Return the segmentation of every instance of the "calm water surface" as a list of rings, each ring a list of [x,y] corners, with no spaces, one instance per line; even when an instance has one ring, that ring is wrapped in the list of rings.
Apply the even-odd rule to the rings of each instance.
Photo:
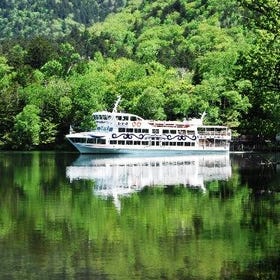
[[[33,152],[35,153],[0,153],[0,279],[280,279],[280,154],[241,154],[150,158],[120,157],[102,157],[64,153]]]

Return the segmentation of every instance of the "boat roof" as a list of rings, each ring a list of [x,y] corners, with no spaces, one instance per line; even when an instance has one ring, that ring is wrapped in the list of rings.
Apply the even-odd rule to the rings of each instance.
[[[101,111],[97,111],[99,112],[95,112],[91,115],[98,116],[98,115],[107,116],[126,116],[130,117],[132,116],[138,118],[136,119],[140,119],[144,121],[145,120],[141,117],[137,115],[129,113],[117,112]]]
[[[150,125],[156,127],[168,127],[172,128],[172,127],[176,128],[191,127],[196,127],[208,129],[227,128],[227,126],[221,125],[205,125],[202,123],[202,119],[190,119],[181,121],[161,120],[146,120],[139,116],[134,114],[121,112],[97,111],[99,112],[95,112],[91,115],[96,116],[114,116],[121,117],[119,116],[126,117],[134,117],[138,120],[147,122]]]

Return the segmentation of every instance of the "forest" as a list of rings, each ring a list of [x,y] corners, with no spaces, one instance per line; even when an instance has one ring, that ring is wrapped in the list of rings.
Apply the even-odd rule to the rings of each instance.
[[[124,6],[126,0],[107,0],[103,1],[93,0],[12,0],[1,0],[0,5],[0,38],[4,40],[8,38],[31,38],[42,34],[46,36],[58,39],[60,37],[70,33],[73,27],[84,28],[95,22],[103,20],[110,13],[115,12]]]
[[[235,136],[248,135],[256,139],[274,140],[276,134],[280,132],[280,38],[280,12],[278,0],[183,0],[73,1],[54,0],[44,1],[18,1],[0,1],[0,149],[42,149],[63,147],[70,124],[78,131],[94,127],[91,115],[96,110],[111,110],[118,95],[122,95],[121,110],[139,115],[145,118],[173,120],[197,116],[206,111],[206,123],[224,124],[232,128]]]

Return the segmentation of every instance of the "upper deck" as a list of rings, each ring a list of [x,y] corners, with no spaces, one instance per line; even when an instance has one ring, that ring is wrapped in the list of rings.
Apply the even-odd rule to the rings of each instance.
[[[218,133],[225,134],[229,135],[230,130],[226,126],[216,125],[203,125],[202,119],[192,119],[180,121],[174,121],[152,120],[146,120],[134,114],[118,112],[99,111],[99,112],[93,113],[93,117],[98,127],[108,126],[117,128],[118,127],[135,127],[152,128],[183,129],[199,129],[200,134],[206,134],[210,132],[214,133],[214,134]]]
[[[128,113],[115,112],[101,111],[102,112],[97,112],[92,115],[95,121],[110,121],[114,120],[121,121],[144,121],[144,119],[136,115]]]

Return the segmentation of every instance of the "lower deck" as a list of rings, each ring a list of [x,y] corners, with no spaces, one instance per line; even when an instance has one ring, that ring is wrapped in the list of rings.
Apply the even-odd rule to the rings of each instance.
[[[229,143],[221,146],[211,146],[187,145],[189,146],[181,145],[178,146],[174,145],[165,146],[161,145],[121,145],[115,144],[117,145],[108,144],[110,145],[102,144],[97,144],[77,143],[73,143],[76,149],[81,153],[102,153],[100,154],[107,153],[111,154],[114,153],[120,153],[127,154],[125,153],[143,154],[152,153],[158,155],[169,153],[177,154],[194,153],[203,152],[201,153],[210,152],[225,152],[229,151]]]
[[[198,137],[190,138],[182,138],[184,137],[171,139],[160,137],[152,137],[144,139],[140,139],[140,137],[135,139],[132,135],[127,135],[121,139],[104,138],[96,137],[75,137],[73,136],[68,138],[70,142],[74,145],[79,144],[87,146],[93,146],[98,145],[112,147],[117,147],[121,148],[126,147],[134,147],[138,149],[140,147],[164,147],[168,148],[169,147],[173,148],[178,147],[190,147],[190,148],[198,146],[202,148],[213,147],[225,147],[229,145],[229,141],[224,139],[206,138],[199,139]]]
[[[118,133],[106,133],[86,132],[84,133],[79,133],[67,135],[68,140],[82,153],[140,153],[149,151],[162,153],[171,152],[178,152],[183,153],[191,151],[225,151],[229,150],[229,139],[220,135],[216,136],[203,134],[201,135],[194,133],[190,135],[182,134],[162,134],[130,133],[126,132]]]

